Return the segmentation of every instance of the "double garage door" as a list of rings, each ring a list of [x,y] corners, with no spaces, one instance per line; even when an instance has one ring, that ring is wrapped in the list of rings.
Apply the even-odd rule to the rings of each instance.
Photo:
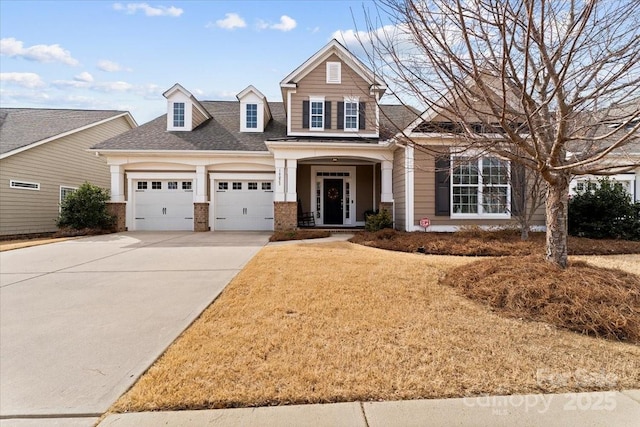
[[[219,180],[213,182],[212,194],[213,202],[209,209],[213,211],[211,226],[215,230],[273,230],[273,200],[272,181],[240,180]],[[194,222],[194,200],[193,189],[194,185],[192,180],[133,180],[134,200],[134,212],[135,230],[193,230]]]
[[[272,181],[248,180],[215,180],[212,190],[214,203],[214,230],[273,230],[273,205],[274,197],[272,187]]]

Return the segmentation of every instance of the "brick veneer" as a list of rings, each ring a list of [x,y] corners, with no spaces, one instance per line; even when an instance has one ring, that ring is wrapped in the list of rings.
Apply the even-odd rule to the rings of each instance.
[[[107,202],[107,209],[108,213],[116,218],[114,226],[114,232],[122,232],[126,231],[126,202]]]
[[[274,202],[274,231],[292,230],[297,228],[297,202]]]
[[[209,222],[209,203],[194,203],[194,231],[199,232],[210,231]]]

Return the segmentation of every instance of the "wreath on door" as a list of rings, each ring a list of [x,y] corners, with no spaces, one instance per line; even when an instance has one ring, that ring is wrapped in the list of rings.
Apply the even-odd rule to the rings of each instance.
[[[339,190],[333,187],[327,191],[327,197],[331,200],[336,200],[339,196]]]

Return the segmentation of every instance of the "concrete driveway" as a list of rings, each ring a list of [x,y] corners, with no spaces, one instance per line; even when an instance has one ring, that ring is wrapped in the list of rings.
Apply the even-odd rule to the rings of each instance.
[[[175,339],[219,294],[228,283],[267,242],[269,234],[224,232],[210,233],[168,232],[131,232],[78,239],[0,253],[0,425],[93,425],[97,419],[162,353]]]

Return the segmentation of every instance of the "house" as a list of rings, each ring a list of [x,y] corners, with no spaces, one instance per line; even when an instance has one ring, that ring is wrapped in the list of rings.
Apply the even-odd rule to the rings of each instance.
[[[298,209],[314,214],[315,225],[334,228],[364,226],[366,211],[385,209],[393,214],[396,229],[421,230],[420,219],[429,217],[434,231],[450,230],[464,224],[502,225],[512,222],[511,206],[516,200],[509,181],[510,165],[508,161],[491,157],[480,157],[455,170],[451,180],[449,174],[455,139],[432,130],[429,125],[443,121],[437,116],[426,116],[407,106],[379,104],[388,87],[381,79],[337,41],[332,40],[283,79],[280,84],[282,101],[270,101],[251,84],[237,95],[237,101],[201,101],[180,84],[176,84],[164,93],[168,113],[150,122],[94,146],[93,151],[106,158],[111,170],[111,203],[120,218],[119,229],[140,230],[274,230],[296,228]],[[407,145],[397,136],[407,133],[415,138],[416,144]],[[481,170],[487,170],[492,184],[482,184]],[[537,221],[545,224],[541,214]]]
[[[0,235],[4,236],[21,234],[51,232],[56,230],[55,221],[59,214],[60,202],[71,192],[86,181],[105,188],[110,185],[110,170],[104,159],[87,150],[98,143],[138,126],[129,112],[118,111],[12,108],[1,108],[0,113]]]

